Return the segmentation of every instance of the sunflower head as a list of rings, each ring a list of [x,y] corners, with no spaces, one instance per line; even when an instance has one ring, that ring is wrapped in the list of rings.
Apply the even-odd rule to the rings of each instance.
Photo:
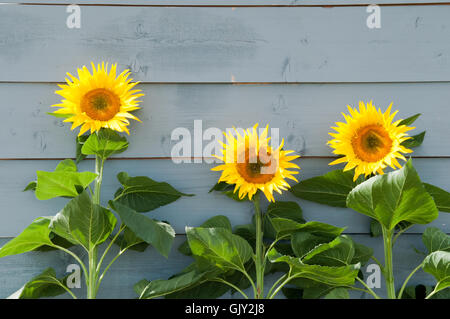
[[[405,148],[402,144],[405,140],[409,139],[406,132],[415,128],[404,125],[400,125],[401,120],[393,121],[395,116],[398,111],[391,113],[392,103],[383,114],[380,109],[377,110],[370,100],[366,106],[363,102],[359,102],[359,111],[348,106],[350,116],[343,113],[346,123],[336,122],[337,127],[331,127],[337,132],[328,133],[334,138],[327,143],[334,149],[333,153],[344,156],[329,164],[332,165],[347,162],[344,171],[355,169],[354,181],[362,174],[366,176],[378,173],[383,175],[383,169],[389,166],[395,169],[401,167],[397,159],[406,160],[402,153],[408,153],[413,152],[409,149]]]
[[[130,74],[129,69],[116,76],[117,63],[112,65],[108,72],[108,63],[103,62],[96,67],[92,62],[92,73],[84,66],[78,70],[78,79],[69,73],[67,73],[66,84],[58,85],[62,89],[54,92],[64,98],[59,104],[51,105],[60,108],[53,113],[68,117],[63,122],[72,122],[72,130],[81,125],[79,135],[83,134],[90,129],[92,133],[102,128],[109,128],[116,131],[129,133],[127,126],[129,125],[129,119],[140,120],[129,112],[139,109],[137,98],[143,96],[140,90],[131,90],[138,82],[131,83],[132,79],[128,78]]]
[[[282,150],[283,140],[277,149],[273,149],[269,144],[268,131],[268,125],[259,136],[257,130],[258,123],[251,129],[247,129],[241,135],[235,128],[236,138],[232,132],[224,132],[226,143],[222,143],[222,156],[216,157],[225,163],[214,168],[211,170],[222,172],[219,182],[225,182],[229,184],[235,185],[234,193],[238,191],[239,198],[242,199],[246,196],[251,200],[254,194],[259,190],[263,192],[269,201],[274,201],[273,192],[274,190],[280,193],[290,187],[285,179],[288,178],[297,181],[294,175],[299,172],[288,170],[292,168],[299,169],[299,166],[290,162],[300,156],[288,155],[294,151],[286,151]]]

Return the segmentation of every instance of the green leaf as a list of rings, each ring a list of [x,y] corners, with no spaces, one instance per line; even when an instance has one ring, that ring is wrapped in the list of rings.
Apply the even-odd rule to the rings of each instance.
[[[356,277],[357,277],[359,269],[359,265],[344,266],[336,267],[304,264],[300,259],[296,257],[280,255],[274,248],[268,253],[270,262],[286,262],[291,268],[290,274],[295,278],[306,278],[321,283],[332,286],[342,286],[353,285]]]
[[[80,195],[68,202],[66,206],[55,216],[52,219],[50,227],[53,232],[74,244],[82,245],[88,251],[105,241],[114,229],[117,221],[114,215],[107,209],[93,203],[88,193],[84,190]]]
[[[404,290],[401,299],[425,299],[425,297],[433,291],[433,287],[429,286],[419,285],[408,285]]]
[[[437,284],[434,291],[439,291],[444,289],[450,286],[450,252],[444,251],[435,251],[426,257],[423,263],[423,270],[429,273],[434,276],[437,281]]]
[[[298,288],[288,287],[283,287],[281,290],[286,299],[303,299],[303,290]]]
[[[255,244],[256,236],[256,228],[254,224],[253,223],[251,224],[237,225],[234,229],[233,233],[247,240],[251,246]]]
[[[138,296],[141,296],[142,293],[150,282],[151,281],[145,280],[147,279],[142,279],[133,286],[133,289]]]
[[[71,159],[66,159],[58,164],[54,172],[37,171],[37,176],[36,197],[40,200],[45,200],[57,197],[75,197],[79,195],[78,188],[85,189],[88,185],[94,181],[97,175],[91,172],[78,172],[75,164]]]
[[[188,239],[189,245],[194,256],[202,259],[222,269],[233,269],[241,271],[245,268],[245,263],[253,256],[253,250],[246,240],[236,235],[232,234],[229,230],[222,228],[205,228],[199,227],[193,228],[187,227],[186,232]]]
[[[302,262],[308,264],[316,264],[326,266],[341,266],[350,265],[352,261],[354,256],[355,250],[352,239],[345,235],[341,235],[330,242],[321,244],[316,247],[307,254],[302,258]]]
[[[364,214],[377,220],[388,230],[393,230],[400,222],[405,221],[416,224],[427,224],[438,217],[438,211],[432,198],[425,189],[410,159],[403,168],[386,174],[373,177],[354,188],[347,197],[347,206],[360,213]]]
[[[334,170],[325,174],[325,175],[304,180],[293,186],[290,190],[294,195],[300,198],[318,203],[336,207],[346,207],[346,199],[349,192],[363,180],[361,176],[356,182],[353,181],[354,173],[353,171]]]
[[[121,252],[127,249],[129,249],[141,252],[145,251],[149,244],[147,243],[136,235],[130,228],[126,227],[125,228],[123,232],[123,233],[118,236],[118,238],[115,242],[120,248]]]
[[[233,284],[242,290],[244,290],[252,286],[248,278],[243,272],[237,271],[232,270],[220,275],[220,277],[229,282]],[[253,259],[251,259],[245,265],[247,273],[251,277],[254,282],[256,281],[256,269],[255,264]],[[239,294],[235,289],[231,289],[231,295]],[[265,270],[265,275],[269,273],[267,267]]]
[[[115,201],[127,206],[138,212],[147,212],[171,203],[183,196],[192,196],[194,195],[181,193],[165,182],[157,182],[145,176],[131,177],[126,172],[122,172],[117,175],[118,180],[124,186],[118,190],[115,195]]]
[[[315,235],[328,237],[333,236],[335,237],[341,234],[344,230],[344,228],[341,228],[331,225],[315,221],[304,223],[299,223],[289,219],[281,218],[271,218],[270,220],[274,228],[277,232],[277,237],[282,237],[291,234],[295,232],[300,231],[308,232]]]
[[[76,137],[76,162],[77,164],[86,158],[88,156],[81,152],[83,145],[89,137],[89,135],[82,135]]]
[[[405,288],[405,289],[402,295],[402,299],[424,299],[428,295],[434,290],[434,286],[414,285],[410,285]],[[430,299],[450,299],[450,289],[443,289],[445,290],[441,290],[432,296]]]
[[[209,219],[202,224],[201,223],[200,227],[205,228],[224,228],[230,231],[232,231],[232,227],[228,217],[222,215],[218,215]],[[183,254],[188,256],[192,255],[192,253],[189,246],[188,242],[186,239],[178,248],[179,252]]]
[[[373,237],[377,237],[382,236],[382,227],[380,223],[376,220],[371,218],[370,221],[370,236]],[[403,221],[398,224],[397,224],[395,228],[397,231],[401,231],[409,227],[414,224],[404,221]]]
[[[302,214],[302,210],[299,205],[295,202],[281,201],[275,201],[277,202],[270,203],[267,209],[267,213],[264,216],[264,223],[263,221],[264,228],[263,232],[266,239],[276,239],[276,232],[271,223],[269,218],[283,218],[290,219],[297,222],[301,223],[305,223]],[[252,221],[254,225],[255,220],[255,216],[253,215]]]
[[[308,287],[301,289],[303,290],[303,294],[302,298],[305,299],[318,299],[325,296],[329,293],[335,289],[335,286],[331,286],[323,284],[316,284],[313,286]]]
[[[196,263],[193,263],[180,273],[182,274],[194,270],[205,273],[204,278],[200,281],[193,284],[185,288],[166,295],[165,298],[170,299],[215,299],[220,297],[231,290],[231,294],[237,293],[235,290],[230,288],[230,286],[215,280],[222,278],[228,282],[233,284],[241,289],[247,289],[250,285],[248,279],[240,272],[232,270],[225,272],[216,267],[207,268],[206,270],[201,271],[202,267]],[[179,276],[181,274],[177,274],[169,279]],[[251,270],[247,271],[251,273]]]
[[[363,266],[370,260],[373,255],[373,249],[364,245],[354,242],[354,246],[355,250],[353,258],[350,263],[351,264],[355,264],[359,263]]]
[[[292,234],[291,238],[291,242],[292,248],[296,256],[302,258],[316,247],[321,244],[329,243],[333,238],[333,236],[325,236],[315,235],[309,232],[303,231],[299,231],[301,232],[296,232]]]
[[[37,182],[35,181],[30,182],[24,189],[23,192],[28,191],[30,190],[35,191],[37,186]]]
[[[267,216],[274,218],[281,218],[290,219],[299,223],[305,223],[305,220],[303,219],[302,210],[298,203],[290,201],[275,201],[277,202],[270,203],[267,209]]]
[[[217,191],[222,192],[227,190],[232,189],[233,185],[229,184],[225,182],[218,182],[209,190],[209,194],[210,193],[214,191]]]
[[[73,116],[73,114],[66,114],[51,112],[46,112],[46,114],[53,116],[57,118],[69,118]]]
[[[174,293],[187,288],[194,286],[203,282],[216,271],[211,271],[201,272],[194,268],[193,270],[183,273],[166,280],[142,281],[138,282],[135,286],[135,290],[138,294],[140,299],[146,299],[155,298]]]
[[[445,251],[450,252],[450,236],[446,234],[439,229],[435,227],[429,227],[425,229],[422,238],[423,242],[427,249],[429,253],[437,251]]]
[[[51,231],[49,236],[52,243],[60,247],[66,248],[66,249],[74,246],[75,245],[64,238],[52,232]],[[52,246],[44,245],[34,250],[36,251],[45,252],[50,251],[59,250],[59,248]]]
[[[419,116],[421,116],[421,113],[417,113],[419,114],[416,114],[401,121],[398,125],[399,126],[403,125],[407,125],[407,126],[412,124],[416,121]]]
[[[370,236],[373,237],[378,237],[382,235],[382,229],[381,225],[377,220],[373,219],[371,219],[370,222]]]
[[[77,167],[75,163],[70,159],[65,159],[60,162],[55,169],[55,172],[77,172]]]
[[[40,217],[36,219],[16,237],[8,242],[4,246],[0,248],[0,258],[11,255],[21,254],[27,252],[32,251],[44,245],[52,245],[49,235],[50,235],[49,223],[50,225],[50,218],[46,217]]]
[[[213,217],[204,222],[200,227],[205,228],[223,228],[232,231],[232,227],[228,217],[221,215],[217,215]]]
[[[232,199],[239,202],[245,201],[249,200],[247,195],[240,199],[237,190],[235,193],[235,184],[229,184],[225,182],[219,182],[213,186],[209,191],[209,193],[213,191],[217,191],[222,193]]]
[[[230,290],[230,286],[227,285],[220,282],[212,281],[206,281],[200,283],[172,293],[165,295],[165,299],[216,299],[220,297]]]
[[[36,299],[48,297],[54,297],[63,294],[67,292],[64,286],[68,289],[65,282],[67,278],[59,279],[57,278],[55,272],[52,268],[48,268],[39,275],[35,277],[27,283],[21,288],[10,296],[9,295],[8,299]]]
[[[424,183],[425,188],[431,196],[432,196],[439,211],[444,212],[450,212],[450,193],[436,186],[430,184]]]
[[[128,142],[126,138],[115,131],[111,129],[102,128],[101,130],[96,133],[90,135],[89,137],[84,143],[81,150],[82,154],[87,155],[94,155],[98,156],[102,159],[105,160],[112,155],[124,152],[128,147]]]
[[[123,223],[135,233],[140,238],[157,249],[163,256],[168,257],[175,236],[175,232],[169,224],[154,220],[142,214],[137,213],[135,210],[118,202],[114,202],[110,201],[109,204],[119,215]]]
[[[349,296],[348,289],[340,287],[341,288],[336,288],[332,290],[332,291],[325,295],[324,299],[349,299]]]
[[[426,132],[424,131],[420,133],[416,135],[415,135],[401,143],[401,145],[407,148],[413,148],[418,147],[423,143]]]

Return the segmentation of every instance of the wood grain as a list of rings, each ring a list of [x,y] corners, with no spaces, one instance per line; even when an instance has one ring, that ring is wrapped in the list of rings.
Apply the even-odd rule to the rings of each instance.
[[[185,226],[198,226],[210,217],[220,214],[228,216],[234,225],[249,223],[253,212],[252,204],[236,202],[219,193],[208,193],[209,189],[218,181],[219,173],[210,171],[213,164],[175,164],[168,160],[118,160],[106,162],[105,173],[102,189],[103,204],[106,205],[120,185],[116,179],[116,175],[122,171],[126,171],[132,176],[148,176],[158,181],[166,181],[182,192],[195,194],[195,196],[180,199],[169,205],[160,208],[147,215],[170,222],[175,229],[177,233],[184,233]],[[22,192],[23,188],[31,181],[36,179],[35,170],[52,171],[58,162],[54,161],[0,161],[0,180],[0,237],[8,237],[15,236],[35,218],[39,216],[55,215],[65,204],[67,199],[55,199],[44,201],[38,201],[32,192]],[[316,220],[347,228],[346,233],[369,233],[369,220],[365,216],[347,209],[329,207],[298,199],[288,193],[281,196],[276,196],[277,199],[298,201],[303,209],[305,218],[309,220]],[[450,159],[415,159],[414,164],[425,182],[429,182],[450,191],[450,173],[447,168],[450,163]],[[298,163],[302,169],[299,178],[304,179],[319,175],[334,168],[328,166],[330,159],[300,159]],[[431,224],[450,233],[450,213],[441,213],[440,217]],[[93,169],[94,161],[86,161],[80,165],[80,171]],[[409,231],[413,233],[423,232],[424,226],[415,226]]]
[[[170,157],[172,148],[179,141],[171,140],[171,133],[178,127],[187,128],[194,139],[194,120],[203,120],[203,130],[216,127],[222,130],[233,126],[247,128],[259,122],[262,127],[269,123],[272,128],[279,128],[280,138],[285,138],[286,148],[291,149],[304,156],[333,156],[331,148],[325,143],[331,138],[328,134],[335,122],[344,120],[341,112],[348,113],[346,105],[357,106],[359,100],[367,101],[371,100],[384,111],[392,101],[399,112],[396,118],[405,118],[418,113],[424,113],[414,124],[416,128],[411,134],[427,131],[424,144],[415,150],[413,156],[450,156],[450,139],[443,137],[448,135],[448,120],[443,114],[447,113],[450,96],[450,83],[426,83],[362,84],[351,84],[230,85],[222,84],[143,84],[139,86],[146,95],[143,99],[142,109],[134,113],[143,121],[131,123],[130,148],[119,156],[132,157]],[[53,93],[57,86],[53,84],[28,84],[11,83],[0,85],[0,158],[51,158],[74,157],[74,140],[77,133],[70,133],[70,124],[62,124],[62,119],[51,117],[45,113],[55,110],[49,106],[58,102],[60,97]],[[203,148],[211,141],[204,139]]]
[[[427,130],[425,144],[414,151],[414,164],[424,181],[450,190],[450,145],[447,115],[450,96],[450,2],[443,0],[380,0],[382,29],[369,29],[366,25],[367,14],[364,1],[350,0],[186,0],[106,0],[101,4],[91,0],[82,0],[82,29],[66,28],[68,0],[5,0],[11,4],[0,6],[0,246],[16,235],[36,217],[56,214],[65,204],[65,199],[38,201],[32,192],[21,191],[34,178],[36,170],[52,171],[60,158],[73,157],[75,132],[69,133],[68,126],[46,114],[59,99],[53,92],[69,71],[75,74],[77,66],[103,60],[118,63],[120,69],[129,68],[145,94],[142,110],[135,112],[144,122],[131,124],[130,149],[106,164],[102,198],[104,205],[119,186],[115,176],[121,171],[169,182],[179,190],[197,196],[181,199],[147,215],[172,223],[178,235],[170,258],[166,259],[150,248],[145,253],[129,252],[112,267],[99,292],[99,298],[136,298],[132,288],[138,280],[166,278],[190,264],[190,258],[180,255],[175,248],[186,238],[182,235],[186,225],[197,226],[210,217],[220,214],[228,216],[234,225],[249,223],[253,212],[251,204],[235,202],[220,194],[207,192],[220,175],[210,171],[212,164],[175,164],[169,159],[173,145],[171,134],[175,128],[184,127],[192,131],[195,120],[203,120],[203,128],[251,127],[255,122],[280,129],[280,135],[286,139],[286,147],[304,156],[298,162],[302,168],[300,178],[306,179],[330,171],[331,151],[326,144],[331,125],[341,120],[347,104],[355,105],[360,100],[371,100],[384,110],[392,100],[400,119],[421,112],[415,133]],[[32,253],[0,259],[0,298],[5,298],[47,267],[52,265],[61,276],[74,260],[60,252]],[[369,219],[351,210],[327,207],[298,199],[287,193],[277,199],[296,201],[302,206],[306,220],[316,220],[344,227],[355,240],[374,248],[376,258],[383,260],[381,238],[369,238]],[[416,226],[398,240],[394,254],[397,286],[423,258],[412,249],[424,250],[420,235],[426,226]],[[442,213],[431,225],[450,233],[450,214]],[[433,284],[432,277],[420,271],[410,282]],[[93,160],[80,164],[80,170],[93,169]],[[370,298],[366,295],[352,293],[353,298]],[[78,296],[84,296],[84,287],[75,291]],[[383,285],[377,292],[385,296]]]
[[[64,79],[66,72],[74,72],[76,67],[102,60],[117,62],[120,68],[130,67],[135,73],[136,79],[145,82],[335,82],[450,81],[450,44],[447,40],[450,34],[450,6],[393,6],[383,8],[381,29],[369,29],[366,25],[367,13],[364,7],[249,8],[211,7],[206,8],[172,7],[127,7],[89,6],[82,9],[82,29],[67,29],[66,24],[67,15],[65,6],[23,6],[3,5],[0,9],[0,81],[56,82]]]
[[[158,254],[154,249],[149,248],[143,253],[128,251],[113,264],[100,287],[98,298],[136,298],[133,288],[134,284],[144,278],[150,280],[165,279],[186,267],[193,260],[181,254],[175,249],[185,240],[185,236],[177,236],[171,253],[167,259]],[[5,298],[17,290],[29,280],[50,266],[54,267],[58,275],[63,276],[68,265],[76,262],[63,252],[32,252],[26,254],[11,256],[0,259],[0,298]],[[399,289],[403,281],[412,270],[423,260],[423,256],[417,253],[414,248],[423,251],[427,251],[421,241],[421,236],[408,234],[400,237],[394,249],[394,271],[396,280],[396,285]],[[367,235],[351,235],[355,241],[373,248],[375,256],[383,263],[382,239],[378,238],[372,238]],[[423,284],[434,285],[434,279],[428,274],[419,270],[411,280],[410,284]],[[85,298],[85,287],[83,282],[82,288],[72,290],[78,297]],[[374,288],[375,292],[385,298],[385,287],[382,279],[380,288]],[[266,286],[270,287],[280,274],[275,274],[267,278]],[[370,299],[368,295],[358,292],[352,292],[351,297]],[[367,267],[361,269],[366,277],[372,272],[367,272]],[[227,294],[222,298],[241,298],[237,295],[231,296]],[[9,239],[0,239],[0,246],[4,244]],[[71,298],[67,293],[63,298]],[[111,249],[112,256],[116,249]]]
[[[366,6],[373,3],[369,1],[351,0],[263,0],[180,0],[109,0],[100,2],[91,0],[77,0],[77,4],[82,5],[109,5],[132,6],[220,6],[319,6]],[[434,0],[429,2],[422,0],[377,0],[378,5],[428,5],[447,4],[448,0]],[[51,5],[72,4],[71,0],[3,0],[7,3],[35,4],[42,5]]]

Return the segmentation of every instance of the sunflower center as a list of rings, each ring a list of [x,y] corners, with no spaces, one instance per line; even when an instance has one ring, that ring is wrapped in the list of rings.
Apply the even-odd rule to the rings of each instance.
[[[357,157],[362,160],[368,162],[376,162],[382,159],[391,151],[392,145],[392,140],[389,135],[387,131],[380,125],[369,125],[359,129],[356,135],[353,137],[352,142],[353,149]]]
[[[114,93],[109,90],[103,88],[99,88],[90,91],[83,96],[81,103],[81,110],[87,114],[91,118],[95,120],[106,121],[112,119],[120,110],[120,100],[118,96]]]
[[[236,163],[238,174],[245,180],[250,183],[263,184],[271,181],[275,175],[277,165],[274,157],[269,154],[266,155],[267,159],[263,161],[259,156],[255,156],[256,158],[252,158],[252,161],[250,161],[248,149],[245,156],[245,161],[242,163]]]

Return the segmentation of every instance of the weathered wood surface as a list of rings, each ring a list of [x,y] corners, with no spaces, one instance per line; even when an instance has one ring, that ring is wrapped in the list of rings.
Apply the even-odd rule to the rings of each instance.
[[[252,204],[236,202],[219,193],[208,193],[209,189],[217,182],[220,173],[209,171],[213,164],[175,164],[168,160],[114,160],[106,163],[102,192],[102,198],[105,206],[120,185],[116,179],[116,174],[124,170],[132,176],[143,175],[148,176],[158,181],[166,181],[182,192],[195,194],[196,196],[182,198],[171,204],[153,211],[148,215],[170,222],[178,233],[184,233],[185,226],[198,226],[210,217],[220,214],[228,216],[234,225],[249,223],[253,212]],[[21,192],[28,183],[36,178],[35,170],[53,171],[58,161],[0,161],[0,173],[2,177],[0,185],[0,210],[1,214],[0,237],[6,237],[15,236],[35,218],[39,216],[54,215],[62,208],[67,200],[63,199],[55,199],[44,201],[38,201],[32,192]],[[282,200],[293,200],[298,201],[304,211],[307,220],[316,220],[342,227],[347,226],[346,233],[369,233],[369,221],[365,216],[347,209],[329,207],[298,199],[288,193],[275,197]],[[450,159],[415,159],[414,164],[425,181],[450,190],[450,173],[448,169]],[[330,159],[300,159],[298,162],[302,169],[299,177],[304,179],[319,175],[334,168],[328,166]],[[431,224],[450,233],[450,213],[441,213],[440,217]],[[80,165],[80,171],[93,169],[94,161],[86,161]],[[424,226],[415,226],[409,232],[423,232]]]
[[[183,256],[177,251],[177,247],[185,240],[185,236],[177,236],[171,254],[167,260],[150,247],[143,253],[129,251],[119,258],[109,271],[103,282],[98,294],[98,298],[137,298],[132,286],[141,279],[153,280],[158,279],[165,279],[186,267],[193,260],[189,257]],[[72,258],[61,252],[32,252],[26,254],[11,256],[0,259],[0,298],[5,298],[17,290],[30,279],[37,275],[49,266],[53,266],[59,276],[63,276],[69,264],[76,263]],[[425,251],[420,235],[407,234],[400,237],[394,249],[394,269],[397,289],[401,287],[403,281],[412,270],[425,258],[416,252],[414,248]],[[370,247],[374,248],[374,254],[382,263],[383,259],[382,238],[372,238],[367,235],[351,235],[354,240]],[[434,284],[432,276],[419,270],[411,280],[410,284]],[[85,287],[82,281],[82,288],[72,290],[79,297],[85,297]],[[375,292],[381,296],[385,296],[385,287],[382,279],[380,288],[374,288]],[[359,292],[352,293],[353,298],[372,298]],[[281,275],[275,273],[266,280],[271,283]],[[366,272],[367,267],[362,267],[365,276],[371,274]],[[8,239],[0,239],[0,245],[4,244]],[[237,294],[232,298],[241,298]],[[64,298],[71,298],[67,293]],[[223,297],[230,298],[230,294]],[[111,249],[112,254],[116,251]]]
[[[146,94],[143,98],[142,109],[134,113],[144,121],[140,123],[134,121],[131,125],[130,146],[127,152],[119,155],[129,157],[170,157],[172,148],[178,141],[171,141],[172,130],[184,126],[193,134],[194,120],[203,120],[203,130],[212,127],[226,129],[234,126],[243,128],[252,127],[256,122],[280,129],[280,138],[285,137],[286,147],[304,156],[332,156],[332,149],[325,143],[331,138],[328,134],[335,122],[344,120],[341,112],[348,113],[346,105],[357,106],[359,100],[371,100],[384,111],[392,101],[399,112],[396,118],[405,118],[418,113],[424,113],[413,126],[418,128],[410,133],[414,135],[426,129],[427,134],[423,145],[415,150],[413,156],[450,156],[450,139],[444,137],[448,135],[448,121],[446,116],[450,94],[450,83],[385,83],[381,84],[342,84],[240,85],[207,84],[143,84],[139,86]],[[51,117],[45,113],[55,110],[49,106],[58,102],[60,97],[53,93],[58,87],[53,84],[33,84],[5,83],[0,85],[0,158],[51,158],[74,157],[74,146],[75,132],[70,133],[70,124],[62,124],[62,119]],[[210,142],[205,140],[203,146]]]
[[[185,127],[192,132],[194,120],[203,120],[203,128],[249,127],[258,122],[280,128],[280,135],[286,139],[286,146],[307,157],[320,157],[333,155],[326,143],[331,125],[340,120],[346,105],[372,99],[383,110],[392,100],[402,118],[421,112],[423,116],[415,123],[417,133],[427,129],[426,143],[414,152],[414,163],[424,181],[450,190],[450,147],[447,115],[450,78],[450,6],[443,0],[428,2],[421,0],[380,0],[382,29],[366,28],[366,2],[355,0],[228,0],[110,0],[104,1],[78,0],[83,5],[81,29],[67,29],[66,0],[5,0],[12,3],[30,3],[47,5],[0,5],[0,146],[0,241],[0,246],[17,234],[36,217],[56,214],[67,200],[38,201],[32,192],[21,192],[30,180],[35,180],[35,170],[53,170],[58,161],[50,159],[74,157],[74,133],[68,133],[68,126],[45,114],[59,98],[52,93],[68,72],[75,73],[76,67],[101,59],[118,63],[120,69],[130,68],[146,94],[142,110],[135,112],[144,122],[131,124],[130,149],[119,156],[131,158],[107,162],[103,193],[104,204],[119,186],[115,176],[120,170],[168,182],[181,191],[196,194],[148,214],[170,222],[179,234],[183,234],[185,225],[196,226],[218,213],[228,216],[234,225],[248,223],[252,213],[252,205],[235,202],[221,195],[207,192],[217,180],[218,174],[210,171],[211,164],[175,164],[167,159],[148,159],[169,157],[172,148],[171,133],[176,127]],[[112,267],[99,292],[99,298],[134,298],[133,284],[143,278],[151,279],[166,278],[189,264],[190,259],[175,251],[185,236],[178,235],[170,259],[164,259],[151,248],[144,253],[131,252],[123,257]],[[5,298],[47,267],[53,265],[60,275],[73,260],[59,252],[43,253],[34,252],[0,259],[0,298]],[[357,241],[374,248],[376,257],[383,261],[382,241],[368,236],[369,223],[366,217],[346,209],[331,208],[297,199],[288,193],[278,199],[299,201],[306,218],[345,227]],[[395,252],[397,286],[422,259],[412,248],[424,249],[419,234],[426,228],[417,225],[398,241]],[[302,179],[316,176],[331,170],[329,158],[304,158],[299,160]],[[450,234],[450,215],[443,212],[432,224]],[[433,283],[432,277],[420,271],[410,283]],[[81,170],[92,169],[94,161],[86,161],[79,166]],[[353,298],[370,298],[356,293]],[[76,295],[83,296],[85,290],[77,290]],[[385,295],[383,286],[376,292]]]
[[[82,29],[69,29],[66,25],[66,6],[25,6],[2,5],[0,12],[0,81],[56,82],[62,80],[67,72],[92,60],[97,62],[101,59],[118,62],[120,68],[129,67],[136,73],[136,79],[145,82],[381,82],[416,81],[450,81],[450,44],[448,40],[450,33],[450,6],[391,6],[383,8],[381,29],[369,29],[366,25],[367,14],[364,7],[335,7],[331,8],[311,7],[290,8],[252,7],[233,8],[227,7],[129,7],[89,6],[82,9]]]
[[[319,6],[342,5],[349,5],[366,6],[372,4],[372,1],[352,0],[188,0],[104,0],[100,1],[90,0],[76,0],[77,4],[81,5],[85,4],[102,5],[130,5],[153,6],[281,6]],[[382,5],[400,5],[423,4],[443,4],[448,3],[447,0],[435,0],[431,1],[419,0],[378,0],[375,4]],[[6,3],[39,4],[72,4],[74,1],[66,0],[2,0]]]

